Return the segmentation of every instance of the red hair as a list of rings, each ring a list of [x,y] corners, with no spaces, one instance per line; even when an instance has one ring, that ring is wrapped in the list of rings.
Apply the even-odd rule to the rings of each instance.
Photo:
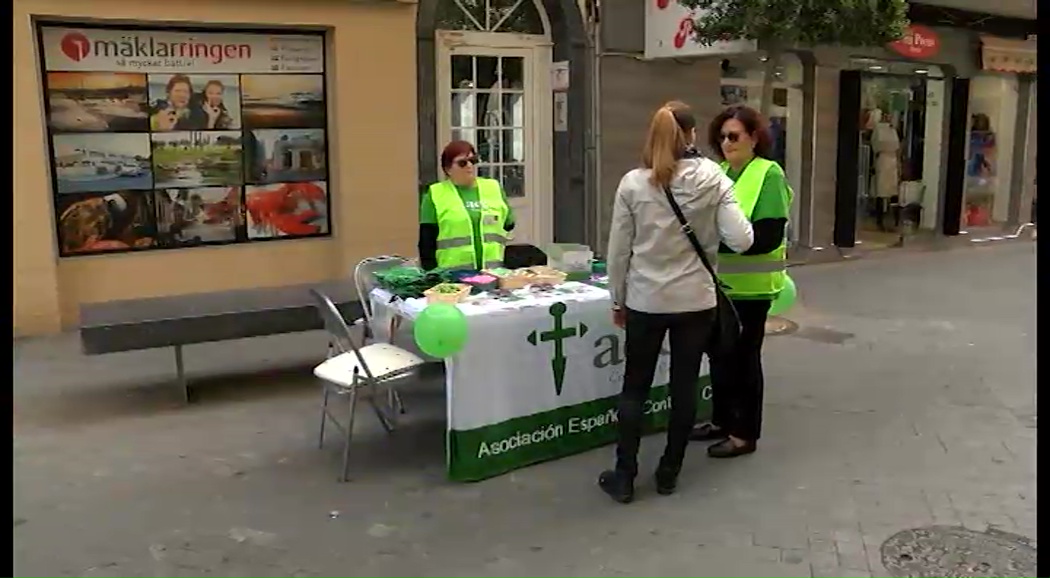
[[[456,140],[447,144],[444,148],[440,156],[441,167],[446,173],[457,157],[464,155],[476,155],[476,149],[471,143],[463,140]]]

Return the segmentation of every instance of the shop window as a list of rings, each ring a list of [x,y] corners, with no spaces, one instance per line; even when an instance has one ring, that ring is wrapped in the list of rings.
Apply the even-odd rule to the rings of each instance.
[[[791,222],[797,222],[798,196],[801,189],[801,162],[802,102],[802,63],[795,54],[784,54],[775,71],[771,106],[769,110],[769,122],[774,144],[772,158],[782,166],[795,193],[795,201],[792,207]],[[761,103],[761,95],[766,63],[764,53],[754,53],[746,55],[734,56],[722,61],[721,97],[723,106],[742,104],[759,110]],[[789,235],[791,241],[797,240],[797,232],[793,227]]]
[[[330,235],[326,121],[324,39],[321,33],[167,28],[126,30],[118,27],[50,24],[38,26],[43,72],[59,256],[169,249]]]
[[[937,223],[937,200],[940,178],[945,89],[942,72],[938,67],[921,63],[858,58],[851,61],[851,67],[862,71],[857,175],[858,183],[857,242],[878,246],[898,245],[903,232],[914,228],[933,229]]]
[[[542,14],[535,0],[438,0],[437,15],[437,29],[492,32],[504,32],[539,35],[545,34],[545,28]]]
[[[970,85],[969,119],[965,186],[965,200],[960,228],[964,229],[1007,222],[1011,191],[1010,186],[1012,171],[1014,133],[1017,114],[1018,89],[1016,76],[985,74],[972,78]]]

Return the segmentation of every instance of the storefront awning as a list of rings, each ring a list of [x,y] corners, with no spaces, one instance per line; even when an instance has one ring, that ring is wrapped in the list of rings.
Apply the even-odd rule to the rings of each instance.
[[[1036,40],[1018,40],[982,35],[981,40],[982,46],[981,50],[982,66],[983,70],[1016,73],[1035,73],[1037,66]]]

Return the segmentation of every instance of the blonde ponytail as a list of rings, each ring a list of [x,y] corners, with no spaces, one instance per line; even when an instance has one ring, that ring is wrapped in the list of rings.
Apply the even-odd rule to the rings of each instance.
[[[670,101],[656,111],[651,121],[642,154],[642,166],[652,170],[651,181],[653,185],[662,188],[669,185],[677,170],[677,162],[690,144],[684,128],[688,130],[695,128],[695,121],[688,106],[678,101]]]

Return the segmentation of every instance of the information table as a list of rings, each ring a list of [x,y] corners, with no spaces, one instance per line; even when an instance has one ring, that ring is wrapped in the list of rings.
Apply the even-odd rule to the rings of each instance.
[[[588,284],[568,282],[542,294],[520,289],[514,302],[498,301],[486,295],[476,296],[459,305],[468,319],[469,339],[461,353],[445,361],[447,413],[446,458],[448,477],[458,481],[477,481],[525,466],[589,450],[615,441],[617,416],[616,399],[622,385],[624,361],[624,333],[612,324],[609,291]],[[394,300],[381,288],[371,294],[377,337],[381,338],[393,315],[403,319],[398,342],[410,340],[410,322],[427,305],[424,299]],[[671,401],[668,396],[669,354],[665,342],[649,401],[645,403],[646,431],[662,430],[666,424]],[[710,391],[706,359],[697,384],[701,389],[699,413],[706,415],[710,412]]]

